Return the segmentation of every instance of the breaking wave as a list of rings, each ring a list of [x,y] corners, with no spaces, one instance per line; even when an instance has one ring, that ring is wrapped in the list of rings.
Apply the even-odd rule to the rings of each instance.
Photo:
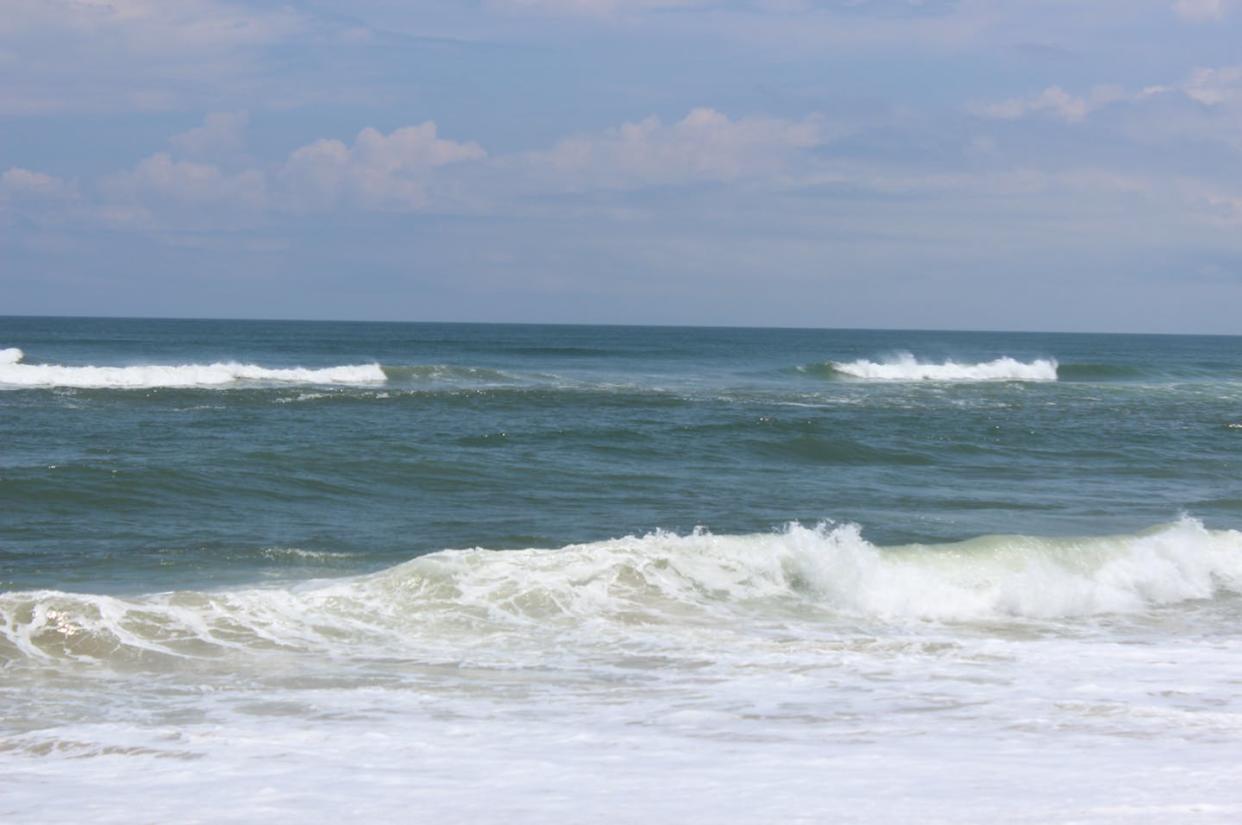
[[[1054,359],[1037,359],[1030,362],[1022,362],[1009,357],[1002,357],[990,361],[974,363],[961,363],[949,360],[940,363],[920,362],[911,353],[901,353],[885,361],[858,360],[849,362],[829,362],[826,366],[831,374],[873,381],[927,381],[950,382],[1019,381],[1056,381],[1058,365]]]
[[[388,656],[397,651],[457,651],[498,638],[508,645],[557,633],[587,632],[621,637],[638,632],[674,633],[678,626],[713,626],[798,611],[810,621],[833,621],[833,617],[887,622],[1068,620],[1095,615],[1139,613],[1158,607],[1242,593],[1242,532],[1209,530],[1196,520],[1187,518],[1140,534],[1085,539],[991,536],[949,545],[880,548],[863,539],[857,526],[788,527],[784,532],[758,535],[654,534],[565,547],[516,551],[452,550],[424,556],[371,575],[278,588],[168,593],[129,598],[45,591],[0,594],[0,661],[73,659],[142,662],[150,659],[215,657],[230,652],[285,651]]]
[[[19,348],[0,350],[0,387],[36,388],[133,389],[219,387],[248,383],[307,384],[372,384],[385,382],[388,378],[378,364],[347,365],[322,368],[272,368],[234,362],[203,364],[108,366],[75,366],[23,363],[23,353]]]

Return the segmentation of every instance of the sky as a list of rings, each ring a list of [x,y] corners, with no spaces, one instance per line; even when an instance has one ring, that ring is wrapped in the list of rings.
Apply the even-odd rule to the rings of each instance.
[[[1173,332],[1242,334],[1242,0],[387,0],[252,2],[217,0],[5,0],[0,20],[0,315],[26,314]]]

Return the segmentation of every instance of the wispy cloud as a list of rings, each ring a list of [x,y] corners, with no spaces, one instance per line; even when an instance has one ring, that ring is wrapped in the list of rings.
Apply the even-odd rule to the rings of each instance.
[[[548,151],[530,153],[519,160],[542,186],[573,191],[595,188],[621,189],[703,182],[735,182],[758,178],[771,179],[788,171],[803,151],[819,146],[826,138],[827,130],[823,118],[813,115],[797,120],[755,116],[732,119],[717,110],[705,107],[692,110],[682,119],[668,124],[653,116],[594,134],[581,134],[563,139]]]
[[[1071,95],[1058,86],[1052,86],[1033,96],[1022,98],[1012,98],[995,103],[977,104],[971,107],[976,113],[986,117],[1008,120],[1013,120],[1032,115],[1045,114],[1070,122],[1082,121],[1093,107],[1093,102],[1087,98]]]
[[[1051,86],[1034,95],[987,103],[974,102],[967,109],[978,116],[1004,120],[1016,120],[1032,116],[1045,115],[1068,122],[1080,122],[1098,110],[1115,103],[1138,104],[1170,98],[1183,98],[1210,108],[1231,108],[1242,103],[1242,66],[1195,69],[1185,81],[1152,85],[1129,91],[1118,85],[1099,85],[1082,95],[1075,95],[1057,86]]]

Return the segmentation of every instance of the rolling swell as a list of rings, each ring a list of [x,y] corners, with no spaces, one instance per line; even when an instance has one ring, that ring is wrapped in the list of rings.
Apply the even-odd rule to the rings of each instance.
[[[644,629],[746,622],[796,609],[813,622],[845,619],[882,622],[1068,620],[1090,616],[1130,613],[1242,593],[1242,532],[1207,530],[1200,522],[1188,518],[1138,534],[1084,539],[990,536],[950,545],[881,548],[863,539],[857,526],[788,527],[784,532],[758,535],[652,534],[548,550],[451,550],[424,556],[371,575],[278,588],[166,593],[130,598],[48,591],[12,592],[0,595],[0,662],[75,660],[142,666],[164,661],[284,652],[350,656],[449,655],[491,639],[515,644],[530,635],[587,633],[624,639]]]
[[[782,459],[790,459],[811,464],[873,466],[885,465],[925,466],[933,464],[933,458],[913,451],[879,447],[836,436],[820,436],[812,434],[804,434],[769,443],[759,443],[760,451]]]
[[[1065,381],[1087,382],[1134,381],[1152,377],[1156,374],[1152,370],[1134,365],[1095,363],[1070,363],[1060,365],[1058,371],[1059,377]]]
[[[402,366],[382,366],[383,373],[390,381],[405,383],[447,382],[493,384],[509,384],[523,380],[523,377],[495,369],[481,367],[450,365],[404,365]]]
[[[1198,364],[1185,364],[1176,366],[1159,364],[1128,364],[1083,362],[1062,364],[1058,370],[1062,380],[1074,382],[1156,382],[1161,383],[1187,381],[1191,382],[1236,381],[1242,377],[1235,364],[1208,365]]]

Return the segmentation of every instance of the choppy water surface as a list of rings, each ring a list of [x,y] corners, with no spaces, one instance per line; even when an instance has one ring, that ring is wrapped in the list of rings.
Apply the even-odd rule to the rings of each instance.
[[[1221,338],[897,332],[18,319],[0,319],[0,820],[244,821],[283,816],[323,822],[353,816],[442,821],[1238,822],[1242,808],[1242,339]]]

